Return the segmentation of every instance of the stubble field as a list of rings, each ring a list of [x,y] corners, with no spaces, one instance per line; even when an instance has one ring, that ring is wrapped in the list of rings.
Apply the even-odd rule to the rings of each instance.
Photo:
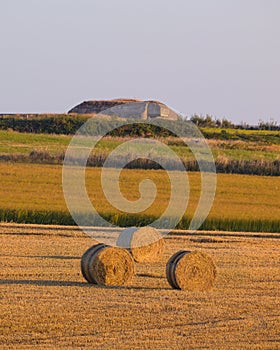
[[[0,347],[4,349],[57,349],[61,348],[122,349],[280,349],[280,306],[279,289],[280,279],[279,268],[280,264],[279,247],[280,234],[221,233],[200,232],[195,234],[179,231],[165,238],[166,246],[164,258],[160,263],[148,264],[138,264],[135,278],[126,286],[118,288],[106,288],[89,285],[84,281],[80,271],[80,259],[85,250],[95,242],[77,228],[23,225],[14,225],[1,223],[0,228],[0,309],[1,318],[0,335]],[[165,263],[172,254],[181,249],[200,250],[210,255],[216,263],[218,270],[218,276],[214,290],[199,293],[177,291],[170,288],[165,277]]]

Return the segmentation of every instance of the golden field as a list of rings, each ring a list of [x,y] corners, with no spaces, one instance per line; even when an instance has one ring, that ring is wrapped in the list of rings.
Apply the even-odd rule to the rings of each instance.
[[[274,177],[224,174],[217,174],[217,189],[213,207],[208,218],[222,220],[279,220],[280,216],[280,177]],[[62,167],[58,165],[26,164],[1,163],[0,170],[0,209],[59,211],[67,212],[63,194],[62,181]],[[148,178],[154,181],[158,190],[158,194],[154,204],[143,213],[147,215],[160,215],[167,207],[170,194],[170,186],[168,176],[165,171],[157,170],[130,170],[126,169],[121,172],[120,187],[124,196],[131,200],[139,199],[138,185],[142,180]],[[93,204],[100,213],[104,214],[118,211],[109,204],[103,193],[100,180],[101,168],[87,168],[86,177],[87,190]],[[186,213],[186,217],[191,217],[196,209],[200,193],[200,173],[189,172],[190,192],[189,206]]]
[[[1,315],[0,348],[7,349],[182,349],[280,349],[280,300],[279,289],[280,275],[279,234],[260,235],[236,233],[209,233],[205,232],[189,235],[185,232],[178,232],[165,238],[166,246],[164,258],[160,263],[136,265],[136,275],[129,285],[116,288],[105,288],[87,284],[80,273],[80,259],[85,250],[95,242],[77,228],[25,225],[14,225],[1,223],[0,228],[1,263],[0,300]],[[211,255],[217,266],[218,276],[214,289],[208,292],[185,292],[171,289],[165,277],[165,265],[168,258],[177,251],[182,249],[199,250]]]

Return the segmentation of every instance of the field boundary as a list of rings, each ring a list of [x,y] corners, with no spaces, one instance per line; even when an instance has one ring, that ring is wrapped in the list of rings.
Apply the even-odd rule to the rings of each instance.
[[[31,224],[4,223],[0,223],[0,235],[20,235],[24,234],[19,232],[12,233],[8,231],[4,232],[5,229],[18,229],[22,230],[25,229],[36,230],[40,230],[41,232],[39,235],[44,235],[48,236],[53,235],[80,237],[90,238],[82,229],[76,226],[49,225]],[[228,237],[235,237],[258,238],[265,238],[280,239],[280,232],[275,233],[265,232],[261,233],[251,232],[209,231],[205,230],[201,231],[179,230],[172,230],[172,232],[165,236],[166,239],[170,239],[190,236],[191,237],[195,236]],[[94,230],[107,233],[114,232],[122,232],[124,228],[116,227],[84,227],[83,229],[87,229]],[[67,234],[61,234],[61,232],[64,232],[67,231]],[[164,232],[164,230],[160,230],[158,231]],[[38,235],[38,234],[33,233],[33,235]]]
[[[72,217],[69,212],[59,211],[46,211],[30,210],[10,209],[0,208],[0,222],[7,223],[30,224],[57,225],[70,226],[75,225],[74,219]],[[202,225],[199,231],[215,231],[238,232],[261,232],[278,233],[280,230],[280,220],[256,220],[229,218],[231,219],[212,218],[208,218]],[[103,213],[102,215],[104,219],[113,225],[121,227],[142,226],[148,226],[158,218],[154,215],[147,215],[141,214],[137,215],[127,214]],[[183,217],[175,229],[184,230],[188,230],[191,220],[189,217]],[[84,221],[85,225],[96,224],[89,219],[85,215]]]

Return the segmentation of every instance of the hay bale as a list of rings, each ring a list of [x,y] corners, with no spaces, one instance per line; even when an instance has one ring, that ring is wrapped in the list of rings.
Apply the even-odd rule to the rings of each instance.
[[[135,261],[140,263],[145,262],[156,262],[161,260],[163,255],[164,249],[164,241],[160,233],[155,228],[148,226],[140,228],[135,227],[124,230],[119,236],[117,242],[117,246],[122,247],[128,249]]]
[[[99,285],[106,286],[117,286],[122,285],[129,281],[133,276],[135,272],[134,262],[132,257],[127,250],[120,248],[104,246],[103,248],[97,249],[90,255],[87,266],[87,272],[90,277],[90,280]]]
[[[173,255],[169,260],[166,266],[166,273],[167,279],[169,283],[173,288],[177,289],[193,291],[205,291],[211,289],[214,285],[217,273],[215,265],[212,259],[207,255],[201,252],[196,251],[192,252],[182,250]]]
[[[105,247],[106,247],[106,245],[101,243],[99,244],[97,244],[89,248],[83,255],[81,261],[81,271],[84,278],[90,283],[96,284],[96,282],[89,273],[89,263],[90,259],[94,253]]]
[[[168,281],[172,288],[179,289],[180,289],[178,285],[175,277],[176,275],[176,269],[177,263],[184,254],[185,256],[186,251],[182,250],[174,254],[168,261],[166,265],[166,276]]]

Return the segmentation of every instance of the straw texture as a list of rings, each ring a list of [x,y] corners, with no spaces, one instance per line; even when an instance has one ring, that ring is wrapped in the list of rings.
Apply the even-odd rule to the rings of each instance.
[[[127,250],[120,248],[104,246],[100,249],[94,250],[90,256],[87,261],[87,266],[86,270],[90,281],[99,285],[106,286],[117,286],[122,285],[131,280],[135,272],[134,262],[132,257]]]
[[[157,262],[161,260],[164,252],[164,241],[160,233],[155,228],[147,226],[148,227],[136,228],[130,228],[125,230],[119,235],[117,243],[118,246],[128,249],[135,261],[140,263],[149,262]]]
[[[207,255],[201,252],[196,251],[192,252],[188,251],[179,251],[170,258],[166,266],[166,271],[167,279],[169,283],[173,288],[177,289],[193,291],[205,291],[211,289],[214,285],[217,273],[215,265],[212,259]]]

